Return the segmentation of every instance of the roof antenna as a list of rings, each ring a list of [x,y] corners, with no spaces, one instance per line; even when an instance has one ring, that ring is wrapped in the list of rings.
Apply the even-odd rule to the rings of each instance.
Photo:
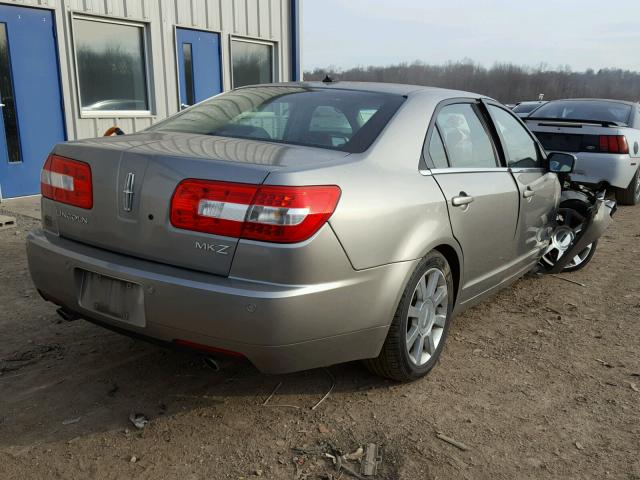
[[[327,73],[325,77],[322,81],[324,83],[333,83],[334,81]]]

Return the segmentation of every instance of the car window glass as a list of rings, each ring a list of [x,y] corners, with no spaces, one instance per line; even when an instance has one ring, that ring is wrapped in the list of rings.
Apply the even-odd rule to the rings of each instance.
[[[443,107],[438,114],[436,122],[441,133],[449,156],[450,166],[456,168],[487,168],[496,167],[496,159],[490,138],[475,112],[471,104],[455,104]]]
[[[244,125],[258,129],[267,133],[264,137],[273,140],[282,140],[287,126],[290,114],[290,104],[286,102],[275,102],[267,105],[264,109],[244,112],[233,120],[230,124],[239,125]]]
[[[592,120],[612,122],[627,124],[632,110],[630,105],[617,102],[600,100],[560,100],[549,102],[538,109],[533,116],[537,118],[581,120]]]
[[[441,138],[437,129],[434,129],[429,143],[429,155],[433,163],[435,168],[448,168],[448,163],[445,150]]]
[[[270,141],[287,144],[319,147],[353,153],[363,152],[370,146],[405,100],[402,96],[393,94],[288,86],[262,86],[258,87],[247,87],[213,97],[149,127],[148,131],[176,131],[197,134]]]
[[[535,142],[525,129],[511,114],[500,108],[490,105],[488,108],[495,125],[502,137],[508,158],[508,164],[513,167],[528,168],[536,168],[541,166],[541,163]]]
[[[309,132],[312,136],[316,136],[324,143],[328,143],[335,148],[348,142],[353,132],[353,130],[345,114],[337,108],[332,106],[317,106],[313,112],[310,123]]]
[[[518,105],[511,110],[515,113],[529,113],[539,106],[541,104],[537,103],[524,103]]]
[[[356,118],[359,126],[361,127],[368,122],[371,118],[378,110],[377,108],[364,108],[359,110]]]

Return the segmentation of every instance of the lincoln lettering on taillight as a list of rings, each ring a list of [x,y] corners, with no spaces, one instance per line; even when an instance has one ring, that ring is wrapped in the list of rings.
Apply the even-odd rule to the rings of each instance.
[[[91,168],[87,163],[55,155],[50,155],[47,159],[43,167],[41,174],[41,192],[44,197],[66,204],[86,209],[91,209],[93,205],[93,198]]]
[[[189,179],[178,184],[171,203],[171,222],[174,227],[226,236],[270,242],[285,243],[299,242],[308,239],[319,230],[334,212],[341,193],[340,188],[334,185],[318,186],[271,186]]]

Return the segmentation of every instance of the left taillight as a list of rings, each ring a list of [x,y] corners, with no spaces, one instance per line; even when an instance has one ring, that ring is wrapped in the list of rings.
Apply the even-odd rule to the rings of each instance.
[[[55,155],[50,155],[47,159],[43,167],[41,174],[41,192],[44,197],[63,203],[85,209],[91,209],[93,206],[93,198],[91,168],[87,163]]]
[[[188,179],[181,182],[177,187],[172,198],[170,213],[171,224],[175,227],[183,229],[239,238],[278,243],[293,243],[307,240],[322,227],[333,213],[341,194],[340,187],[333,185],[311,186],[279,186],[257,185],[192,179]]]

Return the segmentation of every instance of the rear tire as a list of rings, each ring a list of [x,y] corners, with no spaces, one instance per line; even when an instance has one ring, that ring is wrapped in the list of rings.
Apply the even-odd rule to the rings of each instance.
[[[638,169],[632,179],[629,185],[626,189],[620,189],[616,190],[616,199],[619,204],[624,205],[637,205],[640,201],[640,169]]]
[[[450,325],[451,314],[453,309],[454,289],[450,267],[445,257],[436,251],[432,251],[421,260],[405,288],[388,332],[386,340],[378,357],[363,361],[368,369],[376,374],[396,381],[405,382],[415,380],[424,376],[435,366],[443,349]]]

